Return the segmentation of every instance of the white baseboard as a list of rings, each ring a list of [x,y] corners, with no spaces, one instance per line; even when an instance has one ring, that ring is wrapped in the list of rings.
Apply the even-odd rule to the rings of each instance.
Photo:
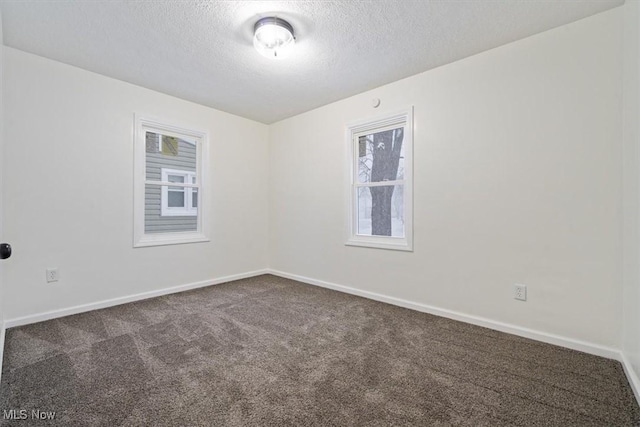
[[[250,272],[227,276],[215,279],[198,282],[131,295],[62,309],[21,317],[6,320],[4,327],[8,328],[20,326],[66,316],[109,307],[127,303],[165,295],[223,283],[257,276],[270,273],[267,269],[263,269]]]
[[[583,341],[517,326],[489,319],[462,313],[372,292],[275,270],[263,269],[234,275],[131,295],[48,312],[0,321],[0,368],[2,361],[6,328],[15,327],[94,310],[110,307],[122,304],[199,288],[257,276],[264,274],[271,274],[281,277],[354,295],[410,309],[456,320],[523,337],[580,351],[587,353],[620,361],[638,402],[640,403],[640,380],[626,356],[620,350]]]
[[[535,330],[450,310],[376,293],[301,276],[276,270],[270,269],[269,274],[354,295],[410,309],[456,320],[523,337],[603,357],[619,361],[622,365],[627,378],[637,401],[640,405],[640,379],[629,360],[622,351],[618,349]]]
[[[640,379],[638,376],[638,374],[633,367],[629,359],[625,356],[624,352],[620,352],[620,360],[623,366],[626,375],[633,391],[636,399],[640,405]]]
[[[269,270],[270,274],[354,295],[410,309],[456,320],[531,339],[568,348],[603,357],[621,361],[621,352],[617,349],[544,332],[530,329],[489,319],[433,306],[354,288],[275,270]]]

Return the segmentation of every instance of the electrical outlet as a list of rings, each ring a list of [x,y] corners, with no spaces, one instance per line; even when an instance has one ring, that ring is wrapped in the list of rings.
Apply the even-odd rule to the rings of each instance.
[[[46,279],[48,283],[53,282],[57,282],[59,279],[59,275],[58,268],[50,268],[46,270]]]
[[[520,284],[515,284],[514,287],[514,298],[518,300],[527,301],[526,285]]]

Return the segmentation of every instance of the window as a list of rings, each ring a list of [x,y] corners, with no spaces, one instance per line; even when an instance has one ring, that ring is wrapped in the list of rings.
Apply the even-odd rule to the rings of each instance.
[[[350,175],[347,245],[364,246],[369,247],[412,251],[412,154],[413,132],[412,118],[413,108],[400,112],[373,119],[358,121],[348,125],[348,133]]]
[[[197,216],[197,187],[163,186],[161,193],[161,216]],[[195,172],[162,168],[161,171],[162,181],[174,183],[187,183],[196,184]]]
[[[203,201],[206,166],[208,137],[207,133],[171,125],[155,120],[136,117],[135,151],[134,214],[134,247],[208,241],[203,210],[204,205]]]

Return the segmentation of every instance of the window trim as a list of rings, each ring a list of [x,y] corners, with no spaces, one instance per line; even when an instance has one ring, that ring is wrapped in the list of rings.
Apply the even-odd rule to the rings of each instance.
[[[164,182],[169,182],[168,175],[184,177],[184,184],[193,184],[194,186],[193,187],[182,185],[178,185],[183,188],[185,192],[185,206],[180,208],[168,207],[168,200],[169,186],[162,185],[161,189],[161,216],[164,217],[187,216],[197,216],[198,208],[193,208],[193,198],[194,188],[196,193],[198,192],[200,186],[197,183],[197,178],[196,180],[196,185],[191,182],[196,177],[196,173],[189,171],[165,168],[161,168],[161,180]],[[170,186],[174,187],[177,185],[172,185]]]
[[[208,172],[208,156],[209,136],[207,131],[185,126],[170,124],[166,121],[134,114],[134,196],[133,204],[134,210],[133,248],[153,246],[205,242],[209,242],[208,223],[206,219],[207,204],[205,195]],[[187,183],[178,185],[187,188],[198,188],[197,227],[196,231],[156,233],[145,233],[145,188],[147,184],[146,175],[146,139],[144,134],[148,131],[180,138],[196,144],[196,184]],[[175,185],[175,183],[152,181],[153,185]]]
[[[346,130],[348,171],[346,175],[348,183],[347,188],[347,199],[346,238],[345,245],[405,251],[413,251],[413,111],[413,106],[405,109],[347,123]],[[358,137],[365,134],[375,133],[404,126],[404,179],[400,181],[385,181],[381,183],[371,183],[363,185],[358,181]],[[404,237],[380,236],[367,236],[358,234],[358,202],[357,191],[362,187],[395,185],[403,185],[404,196],[403,200],[405,233]]]

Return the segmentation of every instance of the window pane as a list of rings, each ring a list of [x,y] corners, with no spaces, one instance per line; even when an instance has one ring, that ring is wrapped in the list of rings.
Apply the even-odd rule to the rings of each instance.
[[[136,114],[135,119],[134,146],[134,190],[136,211],[134,217],[134,247],[140,247],[204,241],[208,240],[208,223],[204,222],[200,210],[203,204],[199,194],[202,190],[200,177],[207,176],[209,159],[199,151],[208,149],[208,132],[184,128],[168,123],[142,117]]]
[[[158,153],[160,152],[159,143],[159,135],[153,132],[146,131],[145,136],[146,152],[149,153]]]
[[[368,135],[360,136],[357,143],[358,165],[358,181],[362,183],[400,180],[404,178],[404,127],[393,129],[375,133]]]
[[[174,175],[168,175],[167,179],[169,183],[170,182],[183,183],[185,182],[184,176]]]
[[[179,150],[179,138],[165,135],[161,135],[160,147],[160,151],[163,155],[168,156],[178,156]]]
[[[146,144],[145,163],[146,167],[145,176],[147,181],[161,181],[161,168],[183,171],[186,173],[196,173],[197,146],[194,141],[190,141],[170,136],[147,131],[146,134]],[[170,181],[173,182],[189,182],[183,177],[181,181]]]
[[[168,207],[184,207],[185,205],[185,192],[183,191],[176,191],[169,189],[168,192]]]
[[[166,215],[162,215],[161,186],[151,185],[146,185],[145,190],[145,233],[157,233],[176,232],[197,231],[197,223],[199,214],[197,209],[189,208],[184,207],[184,203],[171,211],[171,216]],[[184,201],[184,190],[174,192],[167,189],[168,201],[173,197],[181,197]]]
[[[377,236],[381,236],[404,237],[404,193],[402,185],[390,186],[366,187],[356,188],[358,205],[357,230],[358,235]]]

